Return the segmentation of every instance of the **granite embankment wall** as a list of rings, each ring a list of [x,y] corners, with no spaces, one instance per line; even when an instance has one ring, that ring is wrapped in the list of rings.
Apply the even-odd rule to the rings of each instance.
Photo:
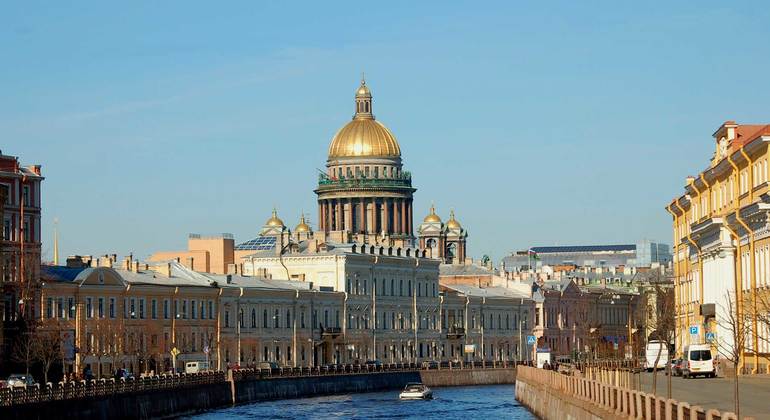
[[[150,419],[174,417],[232,405],[231,387],[229,381],[211,384],[203,384],[179,388],[125,393],[106,396],[98,396],[76,399],[45,401],[0,408],[0,418],[5,419],[41,420],[60,419]]]
[[[420,373],[416,371],[368,373],[359,374],[322,376],[312,377],[280,377],[263,379],[235,381],[235,404],[241,404],[269,400],[309,397],[324,395],[358,393],[379,391],[403,388],[406,383],[420,381]]]
[[[440,370],[426,370],[420,371],[421,382],[431,387],[454,386],[488,385],[501,384],[514,384],[516,381],[516,370],[512,368],[508,369],[499,368],[501,369],[469,369],[459,370],[455,369],[451,370],[444,369]]]
[[[516,382],[515,389],[516,399],[523,405],[540,418],[547,419],[596,420],[609,419],[615,420],[628,419],[608,412],[590,403],[553,389],[546,384],[533,381],[527,379],[519,378]]]

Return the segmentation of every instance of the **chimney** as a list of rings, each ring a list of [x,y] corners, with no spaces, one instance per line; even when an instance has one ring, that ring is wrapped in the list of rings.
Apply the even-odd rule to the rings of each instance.
[[[232,282],[232,276],[231,274],[227,274],[226,278],[226,282],[227,284],[231,284]]]
[[[317,239],[313,239],[309,241],[308,242],[308,246],[307,251],[310,253],[317,253],[318,251],[318,241]]]
[[[191,269],[192,270],[194,270],[194,257],[190,256],[191,257],[187,257],[187,267]]]
[[[138,273],[139,271],[139,262],[138,260],[133,262],[133,271]]]
[[[124,259],[124,261],[122,267],[124,270],[131,271],[131,257],[127,256]]]
[[[236,266],[238,267],[237,270],[238,270],[237,272],[242,275],[243,273],[243,263],[240,263]]]

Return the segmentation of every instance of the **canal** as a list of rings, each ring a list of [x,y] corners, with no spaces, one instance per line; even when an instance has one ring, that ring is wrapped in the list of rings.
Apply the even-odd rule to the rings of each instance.
[[[434,399],[426,401],[399,401],[397,390],[381,392],[294,399],[255,403],[217,410],[190,417],[194,419],[231,419],[260,418],[267,419],[338,418],[374,419],[391,418],[447,419],[462,418],[495,419],[536,419],[533,415],[515,400],[513,385],[479,386],[434,388]]]

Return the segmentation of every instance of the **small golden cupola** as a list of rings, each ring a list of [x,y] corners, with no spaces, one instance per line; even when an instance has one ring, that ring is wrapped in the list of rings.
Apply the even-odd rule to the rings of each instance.
[[[446,227],[450,229],[461,229],[462,227],[460,223],[456,220],[455,215],[453,210],[450,210],[450,218],[446,224]]]
[[[426,223],[440,223],[442,222],[440,217],[435,213],[435,209],[434,205],[431,205],[430,212],[424,219],[423,222]]]
[[[272,214],[270,218],[266,221],[265,226],[272,227],[281,227],[285,226],[283,222],[277,215],[277,211],[274,207]]]
[[[297,233],[301,233],[310,232],[310,227],[306,222],[304,215],[304,214],[301,217],[299,224],[295,226],[294,232]]]

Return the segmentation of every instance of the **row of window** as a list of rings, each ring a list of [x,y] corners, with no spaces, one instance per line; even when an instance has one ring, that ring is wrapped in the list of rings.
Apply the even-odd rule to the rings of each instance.
[[[337,167],[336,171],[332,168],[329,175],[332,177],[336,177],[340,179],[361,178],[369,178],[371,173],[373,178],[390,178],[399,177],[401,174],[401,169],[390,166],[363,166],[365,167],[357,166],[354,167],[350,166],[343,167]]]
[[[158,319],[161,315],[163,319],[171,319],[175,317],[179,319],[215,319],[215,304],[213,300],[164,299],[160,301],[153,298],[148,301],[144,298],[124,298],[122,306],[122,319]],[[85,314],[86,319],[97,318],[105,318],[116,319],[118,315],[118,299],[114,297],[86,297],[84,301],[85,305]],[[47,318],[76,319],[76,305],[73,297],[64,298],[60,297],[48,297],[46,301],[45,312]]]
[[[382,279],[379,283],[380,288],[376,291],[379,296],[405,296],[412,297],[413,293],[412,288],[412,281],[408,280],[405,287],[404,279],[400,279],[397,284],[395,279],[390,279],[389,283],[386,279]],[[350,295],[365,295],[369,292],[367,279],[362,280],[358,279],[353,280],[348,277],[346,289]],[[417,287],[416,292],[418,297],[436,297],[437,290],[435,281],[430,283],[430,291],[428,282],[417,282]],[[375,278],[373,283],[377,284],[377,279]]]

